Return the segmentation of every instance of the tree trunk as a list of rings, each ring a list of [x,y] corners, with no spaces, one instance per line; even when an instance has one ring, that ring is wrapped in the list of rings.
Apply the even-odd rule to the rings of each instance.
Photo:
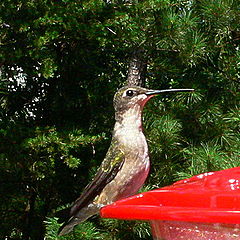
[[[22,230],[22,236],[24,240],[28,240],[31,239],[32,231],[32,229],[36,228],[36,226],[34,226],[33,217],[34,219],[35,209],[36,194],[33,189],[33,191],[29,199],[28,204],[25,211],[25,217],[24,222],[25,220],[24,226]]]
[[[144,87],[145,85],[145,78],[147,67],[147,63],[145,57],[145,51],[142,49],[138,49],[133,52],[133,53],[129,63],[128,75],[126,83],[127,86],[139,86]]]

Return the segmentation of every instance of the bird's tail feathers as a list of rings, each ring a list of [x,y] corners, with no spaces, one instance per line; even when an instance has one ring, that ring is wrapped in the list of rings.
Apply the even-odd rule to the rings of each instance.
[[[73,217],[69,219],[68,222],[65,223],[60,227],[58,235],[61,236],[69,233],[73,230],[74,226],[81,222],[83,222],[78,219],[79,218]]]
[[[90,204],[89,206],[82,209],[77,213],[73,216],[71,216],[67,222],[66,222],[60,227],[58,235],[61,236],[69,233],[73,230],[74,226],[78,225],[79,223],[83,222],[92,216],[99,213],[99,207],[93,204]]]

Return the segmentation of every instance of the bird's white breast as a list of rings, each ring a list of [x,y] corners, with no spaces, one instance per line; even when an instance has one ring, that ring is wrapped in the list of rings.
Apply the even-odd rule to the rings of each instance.
[[[114,137],[117,141],[120,147],[124,154],[124,162],[122,167],[115,177],[104,189],[98,199],[98,201],[104,204],[108,204],[120,199],[130,196],[136,193],[141,188],[145,181],[148,175],[150,166],[147,142],[142,130],[141,114],[141,110],[138,106],[137,108],[130,109],[124,113],[123,120],[120,122],[116,122],[114,129]]]

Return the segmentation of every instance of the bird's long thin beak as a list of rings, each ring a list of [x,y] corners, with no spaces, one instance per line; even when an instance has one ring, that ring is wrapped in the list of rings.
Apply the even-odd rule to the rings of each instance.
[[[163,93],[172,92],[191,92],[195,90],[193,89],[167,89],[163,90],[150,90],[145,93],[147,95],[155,95]]]

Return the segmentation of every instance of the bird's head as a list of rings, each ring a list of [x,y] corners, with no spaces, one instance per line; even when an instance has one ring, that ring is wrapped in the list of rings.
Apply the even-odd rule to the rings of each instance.
[[[141,111],[147,102],[147,101],[154,96],[161,93],[172,92],[186,92],[193,91],[193,89],[176,89],[156,90],[148,89],[136,86],[131,86],[133,87],[124,87],[118,90],[116,93],[114,97],[114,102],[113,100],[115,111],[119,113],[123,113],[128,110],[135,107],[140,107]]]

